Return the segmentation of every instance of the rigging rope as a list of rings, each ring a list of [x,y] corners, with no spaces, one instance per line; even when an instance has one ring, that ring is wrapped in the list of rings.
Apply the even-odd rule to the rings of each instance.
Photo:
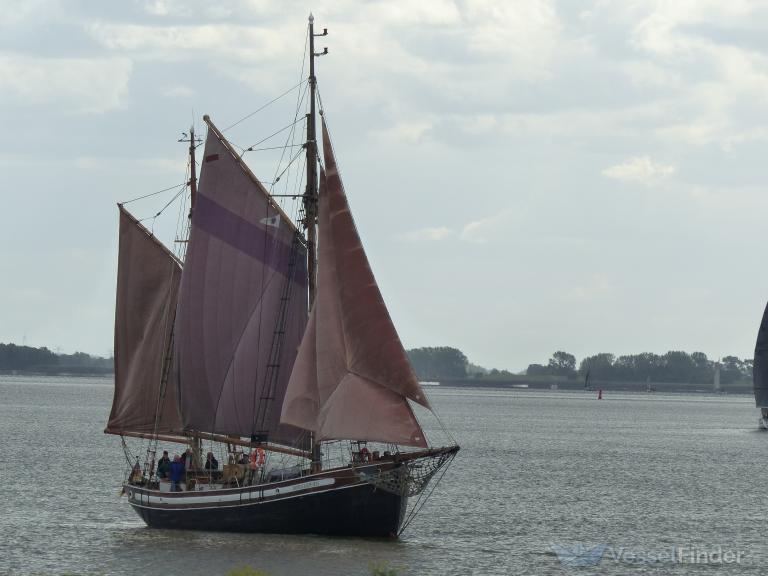
[[[291,144],[289,145],[279,146],[250,149],[247,151],[252,151],[256,152],[257,151],[280,150],[287,148],[303,147],[303,144]]]
[[[181,186],[186,186],[186,182],[184,182],[167,188],[138,197],[119,203],[124,205],[130,203],[166,192],[177,188]]]
[[[155,214],[138,220],[138,222],[142,223],[146,221],[151,219],[153,221],[152,228],[154,225],[154,221],[184,192],[187,186],[187,182],[177,185],[180,187],[177,193]],[[153,232],[153,228],[149,231]],[[168,189],[164,190],[167,191]]]
[[[455,454],[444,466],[438,478],[435,479],[428,492],[421,492],[418,497],[406,519],[398,532],[398,536],[403,533],[413,520],[420,512],[442,479],[455,458]]]
[[[285,155],[288,150],[288,142],[291,141],[291,148],[300,145],[303,149],[306,144],[301,136],[298,136],[300,144],[297,144],[297,131],[294,126],[291,130],[286,138],[285,146],[281,154],[275,173],[277,173]],[[297,96],[295,111],[294,116],[294,122],[298,118],[303,105],[305,111],[309,104],[304,104],[310,85],[308,81],[301,92]],[[302,53],[302,62],[299,75],[299,79],[304,78],[306,67],[306,60],[308,52],[309,38],[308,32],[305,36],[305,44]],[[301,183],[302,175],[306,173],[306,163],[304,162],[299,170],[294,171],[298,187]],[[284,190],[288,193],[290,186],[290,177],[284,180]],[[293,202],[294,222],[299,223],[296,217],[296,198],[293,198]],[[306,31],[309,32],[309,25]],[[292,160],[288,165],[292,164]]]
[[[275,184],[279,182],[282,177],[285,173],[291,166],[296,160],[297,158],[303,154],[303,150],[296,153],[283,170],[276,178],[271,184],[273,188]]]
[[[299,118],[294,120],[294,121],[252,145],[248,147],[243,149],[243,154],[249,151],[253,151],[252,149],[257,146],[279,134],[291,128],[296,124],[302,121],[306,121],[304,117]]]
[[[281,155],[275,170],[275,174],[279,171],[287,149],[288,149],[288,142],[295,142],[296,131],[295,128],[299,118],[299,112],[307,92],[308,85],[297,100],[293,123],[285,141]],[[277,183],[277,179],[273,181]]]
[[[279,100],[294,90],[298,88],[308,80],[304,79],[303,80],[280,95],[274,98],[265,104],[260,107],[256,110],[230,125],[222,130],[222,133],[236,126],[246,120],[250,118],[259,112],[263,110],[275,102]]]

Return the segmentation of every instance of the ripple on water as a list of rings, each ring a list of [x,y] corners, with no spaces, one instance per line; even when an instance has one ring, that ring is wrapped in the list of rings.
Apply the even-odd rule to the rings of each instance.
[[[232,567],[250,565],[267,571],[271,576],[340,576],[366,574],[370,563],[386,561],[408,575],[565,574],[550,545],[582,543],[649,552],[666,550],[675,545],[719,546],[748,554],[740,566],[626,565],[605,558],[598,569],[581,569],[582,574],[759,574],[768,555],[764,534],[762,479],[768,436],[754,432],[755,412],[748,397],[690,397],[675,395],[611,395],[599,404],[590,394],[429,388],[431,400],[463,448],[425,509],[399,541],[324,537],[204,533],[147,529],[118,494],[124,464],[119,439],[102,434],[111,401],[111,381],[100,379],[0,377],[0,436],[8,465],[1,468],[3,495],[0,505],[0,574],[58,574],[68,572],[146,576],[147,570],[189,576],[223,574]]]

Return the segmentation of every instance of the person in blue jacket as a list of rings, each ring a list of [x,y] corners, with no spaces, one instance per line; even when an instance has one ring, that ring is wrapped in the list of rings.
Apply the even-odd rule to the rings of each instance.
[[[176,491],[181,491],[180,482],[184,474],[184,466],[180,458],[177,454],[170,465],[170,470],[171,490],[175,492]]]

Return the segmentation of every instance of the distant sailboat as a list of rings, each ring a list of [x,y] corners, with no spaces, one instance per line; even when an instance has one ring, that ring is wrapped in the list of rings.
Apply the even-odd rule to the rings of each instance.
[[[754,354],[753,371],[753,386],[756,405],[760,412],[758,424],[760,429],[768,430],[768,304],[766,306],[758,332]]]
[[[408,497],[425,495],[425,489],[456,455],[459,445],[431,447],[410,403],[432,410],[408,360],[374,278],[347,201],[326,126],[322,123],[322,162],[315,135],[314,30],[309,17],[310,112],[307,116],[307,186],[303,196],[304,218],[297,224],[289,218],[206,115],[208,131],[198,187],[194,171],[195,138],[190,135],[192,213],[186,255],[182,263],[121,205],[115,337],[115,394],[106,432],[122,436],[127,460],[134,463],[124,437],[148,439],[144,465],[136,463],[123,487],[129,503],[150,527],[253,532],[304,533],[362,536],[395,536],[408,524]],[[158,468],[158,442],[177,443],[185,448],[183,477],[169,478]],[[224,458],[220,471],[213,450]],[[330,462],[329,453],[339,454],[340,461]],[[204,442],[212,451],[203,459]]]

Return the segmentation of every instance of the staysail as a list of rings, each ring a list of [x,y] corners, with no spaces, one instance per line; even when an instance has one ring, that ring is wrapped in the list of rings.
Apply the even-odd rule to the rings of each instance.
[[[180,430],[175,387],[163,382],[163,373],[168,367],[167,358],[181,272],[179,261],[154,236],[120,205],[119,247],[114,349],[115,371],[115,389],[110,417],[105,431],[113,434],[134,433],[164,433]]]
[[[318,212],[318,270],[316,299],[291,377],[282,410],[282,421],[314,432],[316,440],[331,439],[358,439],[426,447],[426,438],[408,403],[408,398],[428,408],[429,404],[409,362],[375,280],[350,211],[326,129],[323,122],[323,142],[326,171],[321,171]]]
[[[294,225],[276,204],[206,116],[209,127],[181,285],[175,327],[175,375],[184,430],[252,437],[288,445],[295,444],[304,431],[280,424],[279,417],[288,378],[308,319],[306,250]]]
[[[756,406],[759,408],[768,408],[768,305],[766,305],[758,333],[754,355],[753,370],[753,383]]]

